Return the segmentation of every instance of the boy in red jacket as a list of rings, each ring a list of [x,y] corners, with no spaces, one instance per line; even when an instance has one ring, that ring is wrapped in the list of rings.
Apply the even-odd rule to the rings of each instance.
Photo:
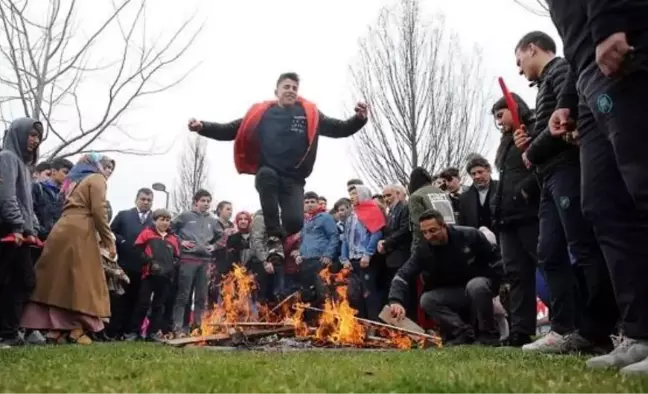
[[[135,247],[141,250],[144,262],[142,269],[142,282],[138,302],[135,308],[132,327],[141,327],[149,308],[151,308],[150,322],[146,339],[155,339],[159,336],[165,304],[171,287],[174,270],[179,257],[179,242],[177,237],[170,232],[171,213],[164,209],[157,209],[153,214],[154,226],[143,229],[135,242]],[[139,337],[138,333],[131,333],[126,335],[126,340],[134,340]]]

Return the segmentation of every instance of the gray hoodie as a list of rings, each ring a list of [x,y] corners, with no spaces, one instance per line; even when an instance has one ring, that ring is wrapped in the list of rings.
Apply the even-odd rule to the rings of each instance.
[[[192,241],[196,245],[190,248],[181,247],[181,256],[185,256],[198,258],[202,260],[211,258],[212,254],[208,249],[209,246],[214,244],[222,235],[221,227],[217,219],[208,212],[202,213],[194,211],[185,211],[172,220],[172,227],[180,241]]]
[[[36,231],[34,219],[35,215],[33,208],[31,175],[28,166],[34,165],[38,157],[38,151],[27,153],[27,143],[30,132],[36,128],[42,135],[42,123],[30,118],[20,118],[13,121],[5,134],[3,142],[3,148],[0,152],[0,228],[7,231],[23,233],[27,235],[35,235]]]

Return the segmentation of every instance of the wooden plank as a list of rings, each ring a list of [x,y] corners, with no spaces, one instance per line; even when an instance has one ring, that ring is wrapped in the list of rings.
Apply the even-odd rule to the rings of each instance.
[[[231,338],[231,336],[226,334],[213,334],[215,335],[201,336],[195,337],[189,336],[181,338],[177,338],[169,340],[163,341],[168,345],[177,347],[181,347],[186,345],[210,341],[210,342],[219,341],[223,341],[227,340]]]
[[[278,322],[237,322],[233,323],[217,323],[209,324],[210,326],[219,327],[233,327],[231,328],[240,327],[284,327],[289,326],[289,324]]]
[[[409,318],[405,317],[400,320],[398,320],[392,317],[390,312],[388,306],[385,306],[379,315],[379,318],[388,324],[393,326],[398,327],[414,332],[425,334],[425,330]]]

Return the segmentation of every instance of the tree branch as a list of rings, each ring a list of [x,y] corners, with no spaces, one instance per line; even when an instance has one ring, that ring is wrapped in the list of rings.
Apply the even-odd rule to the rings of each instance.
[[[461,167],[466,153],[482,151],[486,140],[483,125],[487,97],[482,86],[483,79],[478,50],[463,54],[459,40],[445,29],[443,17],[437,15],[431,20],[425,20],[418,0],[405,0],[396,6],[383,9],[379,17],[359,44],[358,60],[350,67],[354,97],[368,102],[371,122],[354,137],[356,156],[355,166],[368,182],[380,186],[396,182],[407,186],[411,170],[415,167],[424,167],[433,173],[450,166]]]

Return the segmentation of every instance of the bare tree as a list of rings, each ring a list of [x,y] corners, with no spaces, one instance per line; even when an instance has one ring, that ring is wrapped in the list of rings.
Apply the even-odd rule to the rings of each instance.
[[[157,79],[184,55],[203,27],[196,24],[193,16],[179,23],[167,37],[158,32],[153,35],[148,32],[146,18],[147,0],[111,0],[112,9],[89,33],[79,28],[78,11],[81,6],[79,0],[49,0],[44,2],[24,0],[0,0],[0,115],[5,122],[8,117],[30,116],[46,123],[45,140],[52,138],[46,145],[49,149],[45,156],[69,156],[91,150],[139,154],[151,152],[152,147],[143,151],[132,150],[124,140],[151,140],[150,136],[129,134],[119,122],[125,112],[146,97],[160,93],[182,82],[195,67],[162,81]],[[109,48],[99,48],[101,38],[117,40],[117,47],[111,40]],[[94,7],[101,7],[99,0],[92,0]],[[102,58],[101,62],[90,62],[91,58]],[[104,60],[111,54],[115,54],[115,58]]]
[[[528,11],[536,15],[541,16],[549,16],[549,8],[546,0],[514,0],[515,4],[516,3]]]
[[[208,162],[206,154],[206,144],[202,142],[199,136],[193,134],[187,137],[184,148],[179,157],[178,170],[177,177],[171,195],[174,210],[179,213],[192,208],[193,195],[200,189],[208,189]]]
[[[358,169],[368,181],[379,186],[394,182],[407,185],[411,169],[420,165],[433,173],[448,166],[461,167],[468,152],[481,152],[485,145],[484,121],[488,106],[481,67],[481,58],[479,49],[474,47],[469,56],[465,55],[457,37],[447,33],[441,16],[437,15],[430,21],[424,20],[419,0],[403,0],[396,6],[383,9],[378,19],[360,43],[360,54],[357,63],[351,67],[356,96],[369,104],[371,121],[364,130],[355,137],[356,161]]]

